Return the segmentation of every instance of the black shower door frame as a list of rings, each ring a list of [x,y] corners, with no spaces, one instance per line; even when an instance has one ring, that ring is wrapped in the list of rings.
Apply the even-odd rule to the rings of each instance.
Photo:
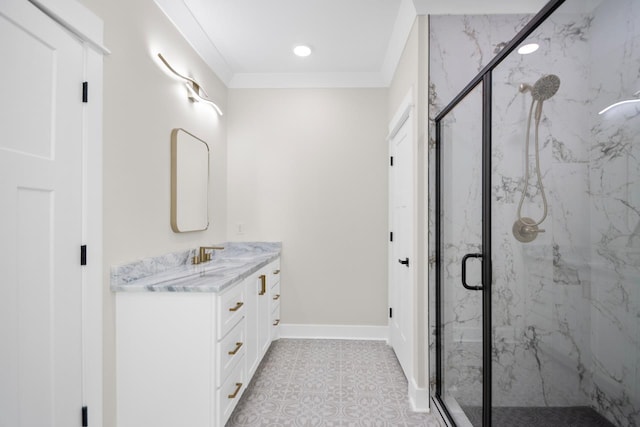
[[[492,389],[492,327],[491,316],[492,302],[491,293],[492,273],[491,262],[492,258],[491,243],[491,201],[492,105],[492,71],[510,54],[558,8],[563,4],[565,0],[550,0],[533,18],[454,98],[435,118],[435,245],[435,280],[436,313],[435,326],[436,350],[436,390],[433,400],[438,410],[450,426],[457,426],[446,405],[442,393],[442,331],[443,319],[442,298],[443,294],[442,255],[442,187],[443,168],[442,155],[442,120],[468,95],[481,84],[482,87],[482,170],[481,174],[482,204],[481,220],[482,224],[482,265],[481,269],[482,287],[482,427],[491,427]]]

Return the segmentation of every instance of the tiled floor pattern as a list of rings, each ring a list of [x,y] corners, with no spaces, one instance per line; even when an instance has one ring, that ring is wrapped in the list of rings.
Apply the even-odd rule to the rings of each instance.
[[[492,413],[492,425],[496,427],[510,427],[514,426],[523,427],[613,427],[615,426],[607,420],[593,409],[588,407],[494,407]],[[482,426],[482,407],[465,407],[465,412],[474,426]]]
[[[386,343],[378,341],[314,340],[281,339],[274,342],[265,356],[254,377],[228,422],[226,427],[253,426],[294,426],[298,427],[333,426],[369,426],[384,427],[419,426],[442,427],[435,415],[411,412],[407,396],[407,382],[392,350]]]

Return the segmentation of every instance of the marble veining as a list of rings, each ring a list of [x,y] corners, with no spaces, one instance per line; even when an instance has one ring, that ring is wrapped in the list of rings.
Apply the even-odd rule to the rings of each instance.
[[[111,290],[116,292],[127,291],[172,292],[219,292],[244,279],[279,257],[281,252],[281,242],[228,242],[214,246],[223,246],[224,250],[215,250],[211,261],[196,265],[191,264],[191,260],[197,249],[176,252],[156,257],[148,258],[117,266],[111,267]]]

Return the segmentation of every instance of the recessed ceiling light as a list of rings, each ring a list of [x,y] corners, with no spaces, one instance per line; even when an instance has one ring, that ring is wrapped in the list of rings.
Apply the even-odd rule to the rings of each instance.
[[[311,49],[309,46],[303,45],[297,45],[299,46],[295,46],[293,50],[294,54],[300,57],[306,57],[310,55],[311,53]]]
[[[539,46],[537,43],[529,43],[531,44],[526,44],[520,47],[517,51],[519,54],[524,55],[532,53],[538,50]]]

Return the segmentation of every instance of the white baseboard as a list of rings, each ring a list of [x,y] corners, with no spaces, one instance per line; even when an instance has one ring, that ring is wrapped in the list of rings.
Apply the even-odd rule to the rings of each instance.
[[[430,405],[429,390],[426,388],[419,388],[415,382],[415,379],[411,379],[409,382],[409,389],[408,391],[410,403],[413,411],[416,412],[430,412]]]
[[[312,325],[290,324],[279,324],[279,338],[295,338],[318,339],[343,339],[366,340],[377,340],[388,341],[388,326],[352,325]]]

